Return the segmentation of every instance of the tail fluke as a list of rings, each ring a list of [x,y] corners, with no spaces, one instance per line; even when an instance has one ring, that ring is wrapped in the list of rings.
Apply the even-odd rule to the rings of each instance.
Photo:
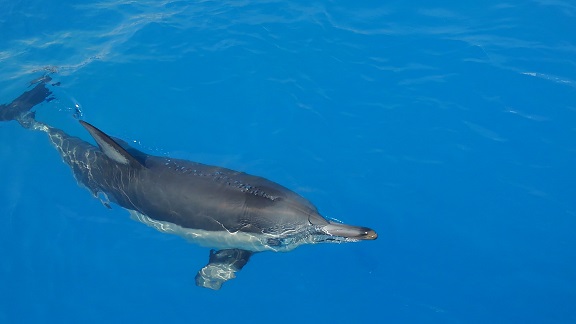
[[[20,120],[23,116],[28,115],[30,110],[36,105],[41,103],[44,101],[51,101],[50,95],[53,93],[45,86],[47,82],[51,81],[50,76],[45,76],[38,80],[36,86],[32,89],[25,92],[9,104],[0,104],[0,121]]]

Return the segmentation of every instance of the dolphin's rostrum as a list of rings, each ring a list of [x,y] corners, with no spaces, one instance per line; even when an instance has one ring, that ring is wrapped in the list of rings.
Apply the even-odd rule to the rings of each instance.
[[[235,273],[244,267],[254,253],[264,251],[289,251],[300,245],[327,242],[348,242],[377,239],[377,233],[370,228],[351,226],[333,222],[322,217],[310,202],[287,188],[263,178],[224,168],[183,160],[149,155],[129,146],[126,142],[108,135],[85,121],[79,121],[96,142],[96,146],[36,120],[30,110],[33,106],[51,98],[51,92],[47,87],[51,77],[44,77],[32,88],[9,104],[0,106],[0,120],[17,120],[26,128],[46,132],[65,162],[70,166],[77,181],[91,191],[94,196],[105,196],[111,201],[128,210],[133,218],[161,231],[179,235],[195,243],[212,248],[208,264],[197,273],[196,285],[218,290],[224,282],[235,277]]]

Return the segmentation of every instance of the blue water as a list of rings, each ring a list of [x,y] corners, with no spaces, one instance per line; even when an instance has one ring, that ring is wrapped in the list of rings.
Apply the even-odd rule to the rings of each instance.
[[[311,200],[326,217],[377,229],[377,241],[350,244],[305,246],[288,253],[260,253],[219,292],[195,287],[194,275],[208,261],[208,250],[130,220],[128,213],[115,205],[110,211],[78,185],[43,133],[27,131],[15,122],[0,123],[0,323],[254,323],[576,323],[576,5],[567,0],[499,1],[366,1],[362,2],[310,1],[0,1],[0,103],[7,103],[26,90],[30,81],[48,72],[62,85],[55,89],[56,100],[37,107],[38,119],[88,140],[89,136],[72,116],[78,104],[85,120],[151,154],[173,156],[249,172],[283,184]]]

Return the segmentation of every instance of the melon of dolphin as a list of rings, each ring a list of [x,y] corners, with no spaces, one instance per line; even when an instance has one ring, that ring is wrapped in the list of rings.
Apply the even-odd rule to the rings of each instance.
[[[346,225],[330,221],[321,216],[316,207],[307,200],[294,192],[278,184],[263,178],[224,168],[185,160],[149,155],[130,146],[122,140],[112,137],[85,121],[79,121],[92,137],[97,145],[67,134],[63,131],[36,120],[30,109],[41,102],[51,99],[51,92],[46,85],[50,78],[45,77],[34,87],[7,105],[0,105],[0,120],[18,120],[25,128],[45,132],[65,163],[69,165],[77,181],[97,197],[104,195],[112,202],[128,210],[133,218],[163,232],[179,235],[194,243],[211,248],[208,264],[196,274],[196,285],[212,289],[219,289],[224,282],[235,277],[235,273],[243,268],[254,253],[265,251],[286,252],[302,244],[351,242],[377,239],[377,233],[370,228]]]

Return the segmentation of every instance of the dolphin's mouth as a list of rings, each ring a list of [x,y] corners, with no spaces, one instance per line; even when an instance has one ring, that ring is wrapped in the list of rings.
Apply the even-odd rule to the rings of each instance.
[[[321,231],[336,240],[350,242],[350,241],[369,240],[374,240],[378,237],[377,233],[373,230],[369,228],[365,227],[353,226],[335,223],[331,223],[320,227]]]

